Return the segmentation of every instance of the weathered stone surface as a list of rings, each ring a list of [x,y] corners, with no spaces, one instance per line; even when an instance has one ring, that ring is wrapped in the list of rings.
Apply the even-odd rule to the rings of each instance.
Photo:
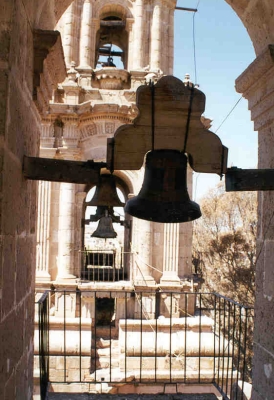
[[[164,395],[160,394],[154,395],[153,394],[149,395],[139,395],[127,394],[125,398],[135,400],[139,399],[152,400],[156,395],[159,400],[213,400],[218,398],[213,394],[176,394]],[[88,394],[74,394],[68,393],[64,394],[50,393],[49,395],[49,399],[70,400],[76,399],[87,400],[95,400],[99,399],[108,400],[123,400],[125,397],[125,395],[108,395],[102,394],[98,395]]]

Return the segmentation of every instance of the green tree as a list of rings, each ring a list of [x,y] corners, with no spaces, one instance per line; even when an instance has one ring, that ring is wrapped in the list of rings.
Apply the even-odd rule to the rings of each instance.
[[[255,192],[236,192],[226,193],[223,184],[219,184],[204,197],[200,203],[203,216],[194,223],[193,249],[193,263],[196,271],[202,278],[201,292],[215,292],[240,303],[246,306],[254,307],[255,287],[256,243],[257,211],[257,196]],[[230,341],[232,337],[235,344],[236,354],[246,354],[239,363],[238,355],[233,361],[235,368],[241,372],[245,369],[244,380],[250,380],[252,372],[253,336],[253,323],[252,312],[248,313],[246,329],[246,337],[244,341],[241,323],[241,310],[234,319],[233,312],[224,324],[222,318],[217,317],[222,334]],[[213,307],[213,299],[206,297],[202,305],[209,309]],[[219,312],[224,315],[225,307]],[[227,309],[225,318],[228,318]]]
[[[257,196],[255,192],[225,192],[223,184],[219,184],[216,188],[212,189],[202,200],[200,204],[203,216],[194,223],[193,250],[193,261],[194,267],[197,273],[201,274],[203,279],[202,290],[205,291],[216,292],[233,299],[245,305],[254,306],[256,248],[257,206]]]

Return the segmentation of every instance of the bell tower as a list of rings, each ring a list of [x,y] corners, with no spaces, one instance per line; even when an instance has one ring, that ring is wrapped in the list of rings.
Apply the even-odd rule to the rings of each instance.
[[[43,110],[43,99],[39,98],[42,117],[42,126],[40,156],[60,159],[106,161],[107,141],[121,125],[132,124],[139,112],[136,106],[136,90],[141,85],[147,85],[151,81],[156,82],[164,75],[172,75],[174,55],[174,12],[177,1],[141,0],[132,1],[122,0],[74,0],[60,19],[56,28],[61,34],[68,77],[55,88],[49,109]],[[82,253],[92,245],[88,219],[94,222],[94,217],[87,215],[87,195],[91,188],[81,184],[40,182],[39,211],[37,280],[49,281],[68,282],[72,279],[81,278],[81,271],[84,267]],[[128,282],[141,290],[150,287],[153,291],[162,286],[166,290],[193,291],[191,260],[192,222],[181,224],[159,223],[133,218],[126,214],[123,223],[123,237],[119,243]],[[125,200],[139,192],[144,177],[144,168],[138,171],[113,171],[115,181]],[[187,171],[188,189],[191,194],[191,171]],[[132,136],[132,147],[137,139]],[[103,170],[102,175],[111,171]],[[106,241],[100,244],[106,246]]]

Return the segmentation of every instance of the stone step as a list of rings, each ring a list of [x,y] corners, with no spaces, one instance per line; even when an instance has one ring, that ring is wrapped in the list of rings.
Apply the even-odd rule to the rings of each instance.
[[[219,398],[214,394],[153,394],[149,394],[145,395],[141,394],[86,394],[61,393],[49,393],[48,400],[126,400],[154,400],[157,396],[157,400],[216,400]]]
[[[96,330],[94,327],[93,329],[93,337],[106,339],[110,339],[110,337],[114,339],[118,339],[118,328],[114,327],[111,327],[111,331],[109,326],[96,326]]]

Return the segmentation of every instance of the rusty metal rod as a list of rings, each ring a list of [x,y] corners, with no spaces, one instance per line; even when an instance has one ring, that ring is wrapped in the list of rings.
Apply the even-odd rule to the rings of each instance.
[[[194,8],[179,7],[175,7],[175,10],[180,10],[193,12],[197,12],[199,10]]]

